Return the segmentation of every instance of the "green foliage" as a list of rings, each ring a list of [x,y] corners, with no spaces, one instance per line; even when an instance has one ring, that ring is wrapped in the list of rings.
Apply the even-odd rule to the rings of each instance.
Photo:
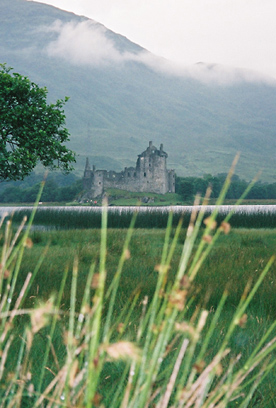
[[[198,230],[205,215],[203,210],[185,231],[180,224],[172,231],[170,215],[166,231],[151,231],[147,233],[134,229],[135,218],[131,223],[131,228],[121,234],[107,230],[107,214],[104,208],[101,230],[84,232],[67,231],[60,234],[56,232],[43,235],[40,231],[29,234],[29,226],[23,233],[22,239],[12,233],[11,224],[7,222],[2,244],[0,283],[2,296],[0,307],[0,396],[3,407],[62,407],[67,406],[89,408],[100,406],[112,408],[194,407],[198,406],[223,408],[236,406],[268,408],[273,406],[276,340],[273,336],[276,324],[272,310],[267,301],[263,313],[259,296],[254,296],[266,279],[273,280],[273,259],[269,253],[275,246],[275,235],[272,239],[269,252],[264,257],[260,251],[244,273],[240,278],[237,263],[226,269],[223,261],[233,249],[235,260],[246,262],[246,257],[236,257],[241,252],[230,247],[229,241],[239,246],[242,240],[250,242],[246,249],[259,251],[260,244],[266,247],[271,239],[267,234],[247,236],[240,234],[230,238],[219,228],[212,230],[208,222],[205,231]],[[218,236],[223,240],[206,268],[206,257]],[[252,267],[255,272],[251,289],[242,290]],[[229,300],[222,286],[230,278]],[[211,272],[218,257],[221,265]],[[44,246],[50,235],[52,247]],[[274,300],[274,282],[269,296]],[[209,289],[216,291],[210,298]],[[211,234],[214,241],[205,240]],[[198,293],[202,282],[203,293]],[[209,283],[205,278],[209,270]]]
[[[193,293],[196,305],[204,301],[208,309],[217,307],[226,286],[229,292],[227,302],[228,313],[234,309],[243,293],[244,288],[250,279],[256,280],[264,264],[275,251],[276,243],[276,230],[232,229],[230,233],[221,237],[202,266],[202,272],[196,277],[196,286],[198,290]],[[50,242],[47,259],[41,266],[40,273],[36,281],[37,285],[31,291],[29,296],[38,296],[46,300],[56,288],[60,286],[63,274],[63,264],[72,263],[76,254],[79,260],[79,275],[81,279],[79,283],[77,298],[80,298],[85,288],[85,277],[90,266],[92,257],[96,259],[100,248],[100,229],[86,229],[76,229],[58,230],[36,229],[29,234],[34,245],[26,252],[21,265],[21,274],[18,279],[18,289],[23,285],[25,277],[29,271],[34,269],[44,247]],[[160,261],[165,235],[165,229],[151,229],[135,228],[129,247],[131,256],[123,273],[119,290],[122,297],[116,313],[120,312],[121,300],[126,301],[138,287],[141,292],[141,297],[147,295],[151,297],[154,292],[157,276],[153,271]],[[252,301],[251,311],[260,318],[265,316],[268,320],[273,317],[276,309],[276,299],[275,295],[276,283],[274,276],[276,272],[276,265],[274,265],[260,289],[259,296]],[[109,285],[116,271],[127,232],[127,229],[116,229],[110,228],[108,232],[106,265],[107,269],[107,284]],[[183,228],[177,244],[168,277],[172,281],[181,257],[182,244],[188,229]],[[67,282],[66,290],[63,299],[69,308],[70,290],[70,282]],[[199,239],[195,241],[194,250],[198,249]],[[31,297],[28,304],[32,302]]]
[[[195,195],[199,193],[203,195],[209,185],[212,189],[211,198],[218,198],[219,194],[227,176],[227,173],[221,173],[214,176],[208,174],[203,177],[176,177],[176,192],[181,196],[184,201],[191,201],[194,199]],[[256,182],[248,193],[247,199],[276,199],[276,183],[268,183]],[[243,193],[249,185],[247,181],[240,179],[239,175],[234,175],[226,195],[226,199],[238,199]]]
[[[34,224],[47,226],[56,229],[69,229],[73,228],[77,229],[88,228],[100,228],[101,224],[101,207],[96,207],[92,208],[88,207],[80,207],[74,208],[70,207],[56,208],[48,207],[38,209],[34,220]],[[270,211],[271,212],[258,210],[254,211],[252,205],[252,211],[247,211],[239,209],[231,217],[231,223],[232,227],[237,228],[276,229],[276,212]],[[137,228],[153,229],[154,228],[165,228],[167,223],[168,211],[161,209],[147,209],[147,211],[139,211],[136,222]],[[108,228],[128,228],[133,215],[133,210],[127,209],[122,211],[115,207],[109,212],[108,223]],[[183,226],[188,227],[190,216],[190,211],[180,212],[174,212],[172,222],[174,227],[176,227],[180,219],[183,219]],[[23,216],[31,214],[31,210],[27,208],[19,210],[15,208],[13,218],[15,222],[20,222]],[[217,216],[218,223],[222,222],[225,216],[225,212],[219,212]],[[206,211],[206,215],[211,216],[210,211]]]
[[[184,204],[193,204],[196,193],[203,194],[209,185],[212,187],[212,199],[217,198],[219,193],[226,178],[226,174],[219,174],[214,176],[208,175],[201,178],[193,177],[176,177],[176,194],[168,193],[163,195],[152,193],[137,193],[116,189],[107,189],[109,205],[120,206],[132,206],[144,199],[147,200],[141,204],[148,206],[167,206]],[[68,175],[56,174],[50,174],[47,178],[46,185],[42,197],[42,202],[69,202],[74,200],[82,190],[82,179],[77,180],[76,176],[72,173]],[[0,203],[34,203],[42,175],[33,174],[22,181],[11,181],[7,187],[3,182],[0,186]],[[276,200],[276,183],[267,183],[257,182],[248,193],[247,198],[250,200]],[[235,175],[229,188],[226,195],[226,200],[231,200],[238,199],[249,185],[249,183]],[[261,203],[266,205],[266,202]],[[234,225],[239,226],[238,223]]]
[[[70,150],[66,148],[65,144],[69,139],[69,131],[64,127],[65,121],[65,117],[63,107],[66,100],[57,100],[55,104],[47,104],[47,89],[38,87],[35,83],[30,82],[28,78],[17,73],[11,73],[11,69],[0,63],[0,180],[15,180],[22,179],[27,175],[29,175],[39,161],[46,167],[53,169],[59,168],[66,172],[72,170],[71,163],[75,161],[75,154]]]
[[[72,179],[72,183],[68,185],[59,185],[57,180],[56,182],[56,178],[50,175],[47,178],[43,192],[41,198],[42,202],[67,202],[74,201],[82,190],[83,189],[82,180]],[[20,185],[19,181],[15,183],[4,188],[0,190],[0,203],[34,203],[38,193],[40,185],[39,182],[36,182],[30,186],[27,184]]]

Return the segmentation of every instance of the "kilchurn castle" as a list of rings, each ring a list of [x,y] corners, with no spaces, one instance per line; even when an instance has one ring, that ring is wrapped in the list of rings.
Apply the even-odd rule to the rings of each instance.
[[[167,170],[167,166],[166,162],[168,155],[163,149],[163,144],[160,145],[160,149],[158,149],[149,141],[149,145],[145,151],[138,155],[135,169],[134,167],[125,168],[123,171],[119,172],[103,170],[96,170],[95,166],[91,169],[88,158],[86,161],[83,180],[86,199],[92,199],[101,196],[107,188],[116,188],[133,192],[151,192],[161,194],[169,192],[175,193],[175,170]]]

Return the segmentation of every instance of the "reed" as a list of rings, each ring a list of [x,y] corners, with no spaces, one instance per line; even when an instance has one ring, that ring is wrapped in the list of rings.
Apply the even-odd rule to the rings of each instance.
[[[91,209],[86,207],[74,208],[69,209],[65,207],[57,209],[49,207],[47,208],[38,208],[36,214],[33,224],[46,228],[64,229],[81,228],[101,228],[102,211],[99,207]],[[261,208],[257,206],[250,206],[251,211],[245,210],[238,208],[233,213],[229,210],[220,209],[222,210],[216,214],[217,223],[221,223],[229,212],[231,212],[231,227],[238,228],[276,229],[276,212],[274,208],[268,211],[269,206],[265,206]],[[160,207],[159,209],[148,208],[148,209],[141,208],[137,215],[136,224],[136,228],[159,228],[163,229],[166,228],[168,215],[169,211],[165,208]],[[108,228],[123,228],[128,229],[135,211],[135,207],[123,209],[114,207],[109,207],[108,216]],[[173,216],[172,225],[176,228],[181,218],[183,226],[187,228],[190,222],[191,210],[184,207],[173,207]],[[19,224],[25,215],[29,217],[32,211],[27,208],[16,209],[13,215],[13,222]],[[211,216],[212,212],[208,209],[205,210],[206,217]]]
[[[155,264],[155,287],[151,296],[141,297],[139,288],[129,297],[121,301],[120,284],[124,267],[133,256],[130,245],[135,225],[138,221],[138,213],[134,215],[122,246],[121,255],[112,280],[107,286],[107,255],[110,247],[108,237],[108,213],[106,205],[102,208],[99,252],[86,272],[84,290],[79,294],[78,288],[85,276],[80,275],[78,256],[74,256],[72,264],[64,265],[61,284],[56,294],[52,294],[45,300],[36,300],[34,305],[30,304],[29,295],[34,288],[43,260],[47,255],[48,246],[39,258],[33,273],[27,273],[19,292],[16,290],[25,253],[34,244],[30,238],[30,230],[37,206],[33,211],[30,221],[25,229],[25,219],[14,236],[10,221],[6,222],[3,237],[0,276],[0,407],[57,407],[162,408],[215,407],[219,408],[237,406],[244,408],[251,406],[260,384],[276,366],[275,357],[276,339],[273,335],[276,325],[276,320],[271,322],[248,355],[242,346],[237,354],[231,347],[238,330],[245,330],[252,302],[274,262],[274,255],[263,266],[254,282],[247,282],[238,303],[226,325],[222,317],[228,295],[226,289],[212,311],[196,302],[196,282],[217,241],[230,232],[229,215],[218,224],[217,211],[206,217],[204,204],[199,211],[193,210],[186,232],[186,236],[174,274],[170,276],[183,228],[183,218],[174,226],[174,214],[169,214],[159,263]],[[229,175],[219,200],[223,200],[230,181]],[[69,306],[63,302],[69,283]]]

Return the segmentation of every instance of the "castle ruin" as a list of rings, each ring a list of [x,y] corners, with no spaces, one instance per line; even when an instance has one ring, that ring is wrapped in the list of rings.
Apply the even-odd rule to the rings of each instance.
[[[167,166],[166,162],[168,155],[163,149],[163,144],[161,144],[159,150],[150,142],[146,150],[139,155],[136,163],[136,167],[126,167],[123,171],[119,172],[103,170],[96,170],[95,166],[91,169],[88,158],[87,157],[84,173],[83,183],[85,191],[85,198],[89,199],[93,199],[101,196],[107,188],[115,188],[135,192],[151,192],[160,194],[164,194],[168,192],[175,193],[175,170],[167,170]]]

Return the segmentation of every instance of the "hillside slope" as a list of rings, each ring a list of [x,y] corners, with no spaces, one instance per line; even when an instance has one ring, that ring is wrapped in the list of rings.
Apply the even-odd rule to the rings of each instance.
[[[70,147],[78,153],[77,173],[81,174],[86,156],[90,156],[97,167],[119,170],[126,166],[134,165],[137,155],[142,152],[152,139],[155,145],[162,143],[169,156],[169,167],[175,168],[179,175],[201,175],[205,173],[217,173],[227,171],[236,152],[241,150],[241,158],[237,170],[240,177],[251,179],[259,169],[263,169],[262,180],[275,181],[276,125],[276,86],[273,82],[258,79],[250,80],[238,71],[234,79],[221,82],[209,81],[204,82],[187,75],[175,75],[166,70],[166,61],[162,61],[120,35],[114,33],[95,21],[42,4],[19,0],[0,0],[0,62],[13,67],[15,71],[26,75],[41,86],[47,86],[50,100],[69,96],[70,100],[66,107],[67,125],[71,134]],[[208,79],[208,70],[213,75],[220,72],[216,66],[206,66],[202,63],[202,71]]]

